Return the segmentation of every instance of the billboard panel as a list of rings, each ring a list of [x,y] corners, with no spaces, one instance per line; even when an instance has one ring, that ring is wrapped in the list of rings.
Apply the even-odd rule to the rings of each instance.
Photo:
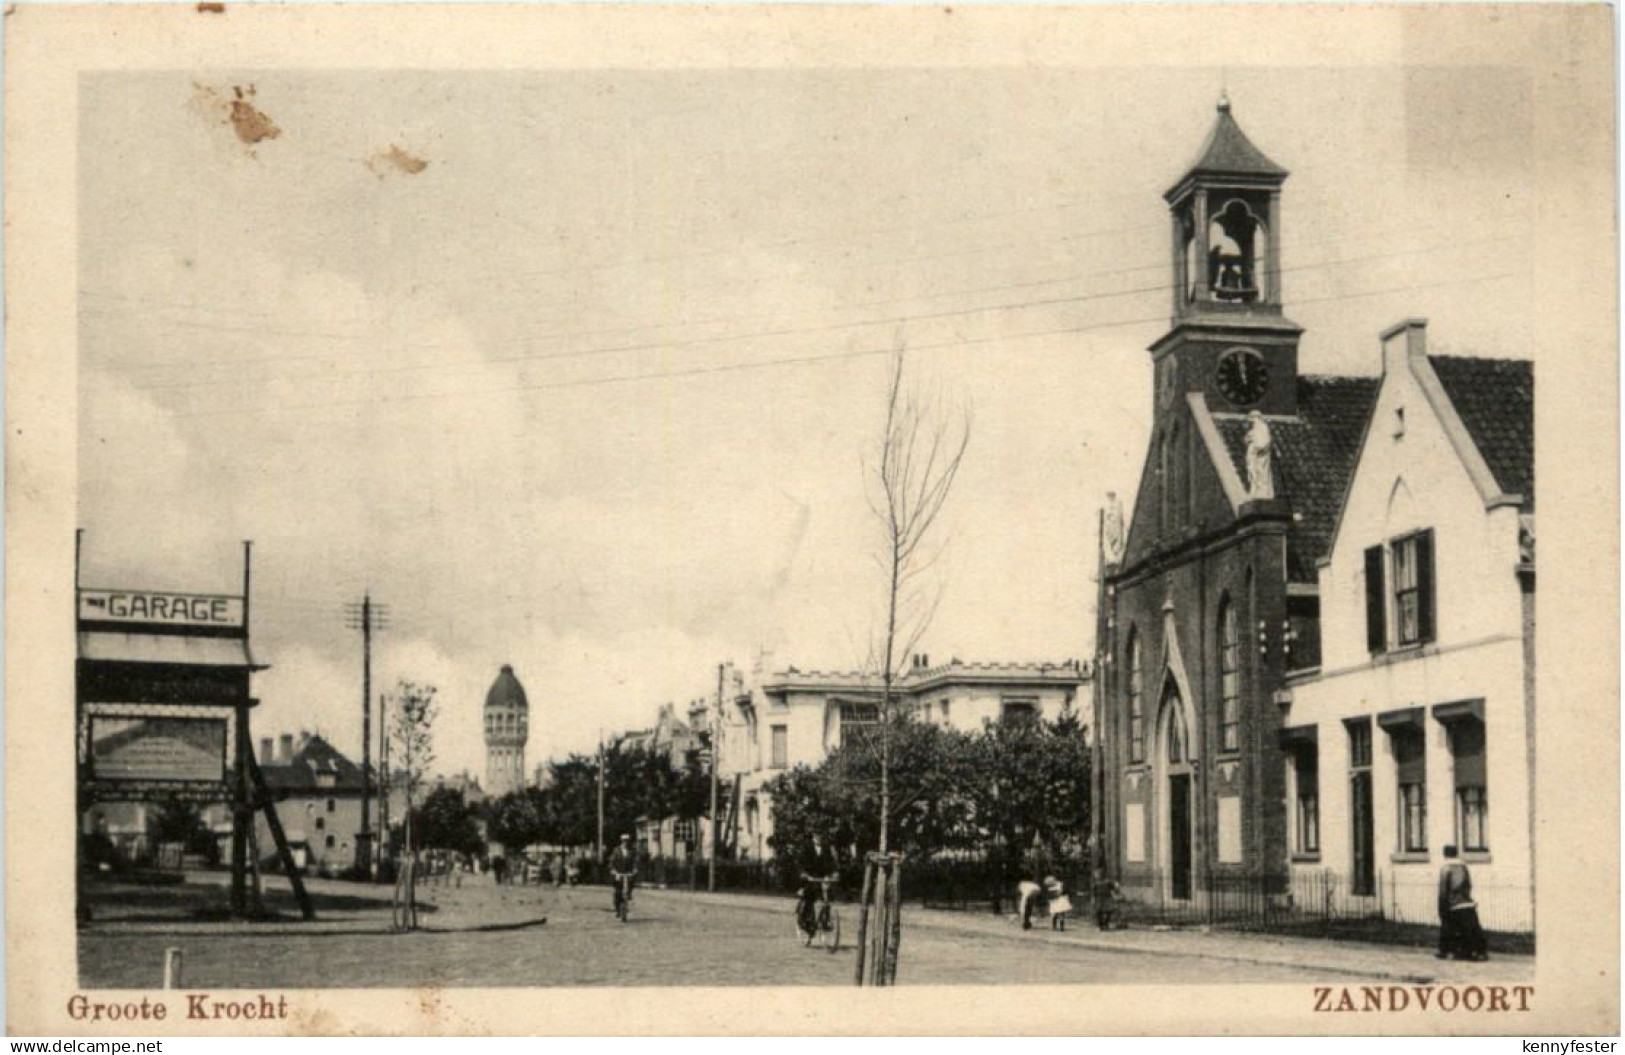
[[[225,780],[228,737],[227,721],[223,718],[105,716],[92,715],[90,727],[90,777],[97,781],[188,781],[220,783]]]

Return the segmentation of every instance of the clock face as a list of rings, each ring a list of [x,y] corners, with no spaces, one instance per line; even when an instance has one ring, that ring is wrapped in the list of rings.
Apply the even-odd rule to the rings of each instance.
[[[1219,391],[1234,404],[1241,406],[1249,406],[1259,401],[1267,391],[1269,379],[1268,365],[1256,351],[1244,348],[1227,351],[1219,360],[1216,372],[1216,381]]]

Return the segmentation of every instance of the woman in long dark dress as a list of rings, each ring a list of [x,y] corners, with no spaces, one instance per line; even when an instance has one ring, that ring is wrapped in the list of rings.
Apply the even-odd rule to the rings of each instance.
[[[1450,845],[1444,848],[1445,864],[1440,872],[1438,903],[1440,922],[1440,938],[1438,958],[1470,959],[1480,961],[1487,960],[1487,941],[1478,916],[1476,903],[1473,897],[1470,871],[1458,858],[1457,847]]]

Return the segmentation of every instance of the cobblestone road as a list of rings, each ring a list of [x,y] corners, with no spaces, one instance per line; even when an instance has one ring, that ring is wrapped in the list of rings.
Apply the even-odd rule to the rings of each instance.
[[[351,895],[318,924],[228,925],[99,922],[79,935],[81,981],[86,988],[151,988],[161,985],[163,949],[182,948],[187,988],[622,985],[849,985],[854,965],[855,908],[843,906],[844,947],[835,954],[799,946],[788,908],[756,899],[709,898],[676,892],[639,891],[630,921],[622,925],[611,913],[606,889],[498,888],[482,884],[426,893],[436,909],[422,916],[428,931],[403,935],[386,934],[388,912]],[[920,923],[906,928],[899,982],[922,984],[1040,983],[1044,984],[1212,982],[1215,963],[1152,953],[1087,948],[1047,932],[991,926],[972,931]],[[1325,971],[1270,964],[1226,963],[1221,967],[1227,982],[1300,982],[1329,979]]]

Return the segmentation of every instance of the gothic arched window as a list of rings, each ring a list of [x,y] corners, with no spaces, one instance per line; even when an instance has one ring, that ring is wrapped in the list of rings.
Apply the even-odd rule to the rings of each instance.
[[[1239,635],[1235,606],[1227,595],[1221,598],[1218,621],[1220,677],[1219,751],[1224,752],[1239,751],[1240,692]]]
[[[1143,700],[1143,681],[1140,642],[1137,632],[1131,629],[1128,641],[1128,677],[1129,761],[1133,763],[1143,762],[1145,757],[1145,746]]]

